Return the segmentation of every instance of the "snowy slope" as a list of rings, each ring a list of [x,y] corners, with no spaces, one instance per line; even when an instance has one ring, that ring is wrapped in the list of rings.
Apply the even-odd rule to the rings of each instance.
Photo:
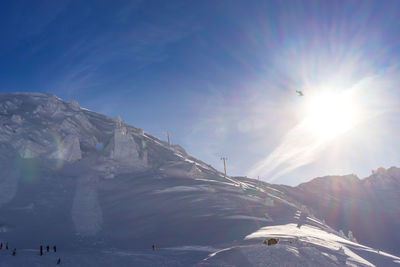
[[[0,250],[0,266],[51,266],[58,256],[62,256],[62,264],[68,266],[187,266],[199,264],[213,264],[207,258],[209,254],[225,248],[247,245],[254,241],[245,238],[262,227],[297,224],[299,219],[294,216],[298,210],[306,210],[284,191],[268,184],[238,177],[226,177],[205,163],[188,155],[181,146],[171,146],[133,126],[128,125],[118,117],[113,119],[80,107],[76,101],[67,102],[51,95],[27,93],[0,94],[0,165],[2,172],[0,179],[0,242],[9,242],[11,248],[18,248],[17,256],[11,256],[10,251]],[[57,253],[38,257],[38,247],[42,245],[57,244]],[[337,234],[334,230],[323,224],[319,226],[322,230]],[[150,250],[153,243],[158,247],[156,251]]]
[[[281,190],[291,197],[293,201],[299,202],[305,205],[312,210],[315,215],[324,220],[332,227],[336,229],[342,229],[346,234],[351,230],[358,241],[364,244],[375,247],[400,255],[400,231],[398,230],[400,223],[400,185],[400,169],[393,167],[386,170],[382,168],[375,171],[371,176],[364,179],[360,179],[353,175],[341,176],[332,176],[317,178],[293,188],[287,187],[281,187]]]
[[[309,266],[397,266],[400,262],[400,258],[347,240],[327,231],[316,225],[309,225],[305,223],[301,226],[292,223],[290,224],[264,227],[246,237],[245,239],[253,242],[246,244],[229,248],[210,254],[210,256],[201,262],[200,266]],[[278,245],[268,246],[262,243],[262,241],[269,238],[279,238]]]
[[[224,176],[208,165],[190,156],[179,146],[171,146],[145,133],[140,129],[127,125],[119,118],[114,119],[80,108],[76,101],[66,102],[49,94],[0,94],[0,163],[3,175],[0,180],[0,241],[9,241],[11,246],[23,251],[38,248],[40,244],[55,244],[68,251],[87,249],[147,250],[154,242],[159,247],[221,246],[242,240],[246,235],[264,225],[279,221],[285,222],[296,207],[277,196],[275,190],[261,189],[248,183]],[[205,255],[210,251],[200,252]]]

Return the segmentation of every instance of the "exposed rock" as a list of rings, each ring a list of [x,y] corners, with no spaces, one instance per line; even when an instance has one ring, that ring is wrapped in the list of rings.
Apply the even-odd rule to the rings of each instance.
[[[126,166],[137,169],[141,169],[147,167],[147,154],[144,153],[142,158],[139,154],[140,150],[140,146],[136,143],[132,135],[128,132],[126,127],[121,127],[114,130],[114,134],[110,143],[107,149],[110,153],[110,157],[115,160]]]
[[[144,130],[140,128],[137,128],[137,133],[140,135],[144,135]]]

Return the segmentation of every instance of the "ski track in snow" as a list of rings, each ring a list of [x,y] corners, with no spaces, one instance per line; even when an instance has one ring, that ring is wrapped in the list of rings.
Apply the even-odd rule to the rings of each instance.
[[[173,186],[175,187],[165,188],[167,189],[156,190],[154,193],[158,194],[163,193],[171,193],[182,192],[186,192],[203,191],[214,192],[214,190],[213,190],[207,186]]]
[[[189,246],[190,245],[186,246],[172,247],[167,248],[163,248],[161,249],[170,250],[187,251],[199,251],[210,252],[214,252],[218,251],[218,249],[208,246]]]
[[[243,215],[231,215],[233,216],[228,216],[224,218],[233,219],[237,219],[241,220],[239,219],[248,220],[254,220],[267,222],[271,222],[273,220],[266,218],[258,217]]]

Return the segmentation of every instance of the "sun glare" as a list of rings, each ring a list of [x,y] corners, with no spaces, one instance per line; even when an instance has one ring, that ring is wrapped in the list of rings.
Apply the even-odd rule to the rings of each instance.
[[[306,123],[311,131],[321,138],[330,139],[346,132],[354,126],[356,118],[356,106],[349,97],[344,94],[338,95],[326,93],[324,94],[316,95],[311,97],[307,105],[308,110],[307,111]]]

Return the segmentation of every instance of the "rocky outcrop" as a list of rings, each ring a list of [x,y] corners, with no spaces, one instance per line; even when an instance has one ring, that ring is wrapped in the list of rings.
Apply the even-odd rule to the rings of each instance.
[[[142,148],[136,143],[134,138],[132,134],[128,130],[118,116],[116,122],[116,127],[113,134],[112,138],[106,150],[109,151],[110,158],[117,161],[125,167],[129,167],[131,169],[144,169],[148,166],[147,159],[147,154],[144,150],[144,153],[140,153]]]
[[[61,146],[57,147],[55,152],[50,155],[50,158],[60,159],[69,162],[73,162],[81,159],[82,157],[82,152],[81,152],[79,139],[77,136],[71,135],[67,135],[62,141]]]

